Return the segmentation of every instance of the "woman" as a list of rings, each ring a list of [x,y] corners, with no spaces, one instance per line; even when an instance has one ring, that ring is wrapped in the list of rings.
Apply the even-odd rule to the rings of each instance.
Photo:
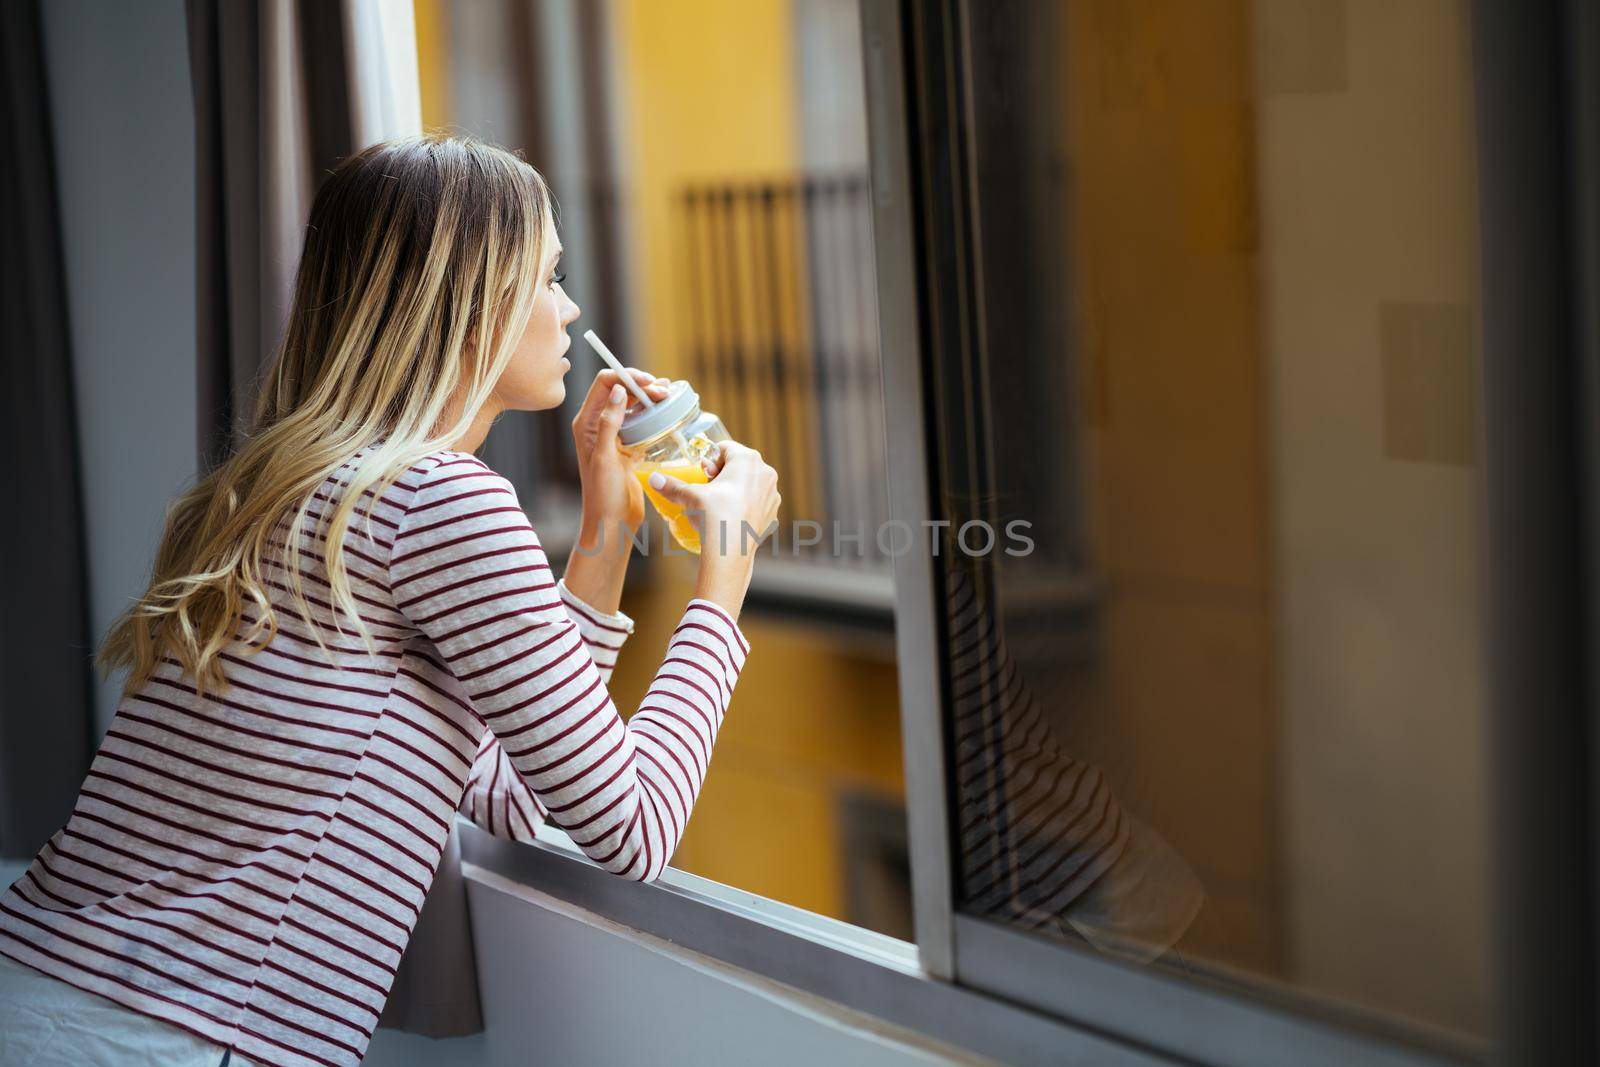
[[[461,138],[430,137],[377,145],[340,165],[316,195],[282,351],[267,375],[253,431],[236,455],[202,480],[171,509],[148,591],[116,625],[100,655],[103,667],[130,670],[123,697],[69,819],[0,902],[0,1050],[6,1063],[260,1063],[292,1067],[355,1064],[362,1058],[459,807],[501,812],[513,833],[531,834],[535,804],[607,871],[649,881],[665,868],[692,808],[749,645],[736,622],[753,567],[754,544],[708,536],[696,587],[643,704],[626,725],[606,693],[605,678],[632,621],[617,611],[631,537],[644,518],[642,492],[615,440],[626,394],[615,373],[602,372],[573,423],[583,490],[582,539],[558,582],[509,483],[473,456],[499,411],[554,409],[565,397],[567,329],[580,312],[562,290],[549,195],[538,173],[508,152]],[[715,523],[768,529],[780,505],[775,472],[752,450],[728,443],[701,487],[668,480],[661,491]],[[629,370],[659,397],[666,382]]]

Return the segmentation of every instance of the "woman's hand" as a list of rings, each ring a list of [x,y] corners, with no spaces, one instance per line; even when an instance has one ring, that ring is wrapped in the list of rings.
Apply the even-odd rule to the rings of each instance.
[[[711,481],[703,485],[691,485],[657,471],[650,476],[651,487],[668,500],[682,505],[701,531],[701,559],[696,595],[720,605],[734,618],[738,617],[752,575],[756,550],[775,524],[781,502],[775,469],[763,461],[760,453],[732,440],[720,444],[717,456],[704,461]]]
[[[633,546],[632,537],[644,520],[644,496],[629,459],[618,443],[618,430],[628,407],[628,392],[617,372],[607,369],[599,373],[572,424],[583,492],[582,526],[563,576],[568,589],[591,607],[606,613],[618,611],[627,562]],[[665,398],[669,381],[629,367],[628,372],[654,401]]]
[[[629,535],[637,531],[645,519],[644,496],[629,459],[618,442],[617,433],[628,407],[629,392],[616,372],[606,368],[597,375],[572,425],[582,488],[584,529],[589,532],[603,527],[608,541],[617,537],[623,525]],[[666,398],[669,381],[636,368],[626,370],[654,401]]]

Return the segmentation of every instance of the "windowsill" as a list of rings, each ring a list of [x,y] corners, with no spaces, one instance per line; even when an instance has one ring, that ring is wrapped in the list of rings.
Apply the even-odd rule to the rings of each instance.
[[[687,900],[705,905],[793,937],[798,937],[880,966],[919,976],[923,974],[914,944],[669,867],[652,885]],[[558,828],[546,823],[537,828],[540,841],[531,847],[545,849],[586,866],[614,881],[620,881],[599,868]]]
[[[914,945],[670,868],[655,883],[645,884],[616,877],[583,856],[565,837],[547,825],[540,828],[543,840],[529,845],[493,836],[463,817],[457,818],[465,878],[502,891],[506,882],[650,938],[663,940],[721,963],[920,1034],[923,1038],[1004,1062],[1023,1064],[1070,1061],[1148,1067],[1161,1061],[1124,1045],[998,998],[933,978],[920,967]]]

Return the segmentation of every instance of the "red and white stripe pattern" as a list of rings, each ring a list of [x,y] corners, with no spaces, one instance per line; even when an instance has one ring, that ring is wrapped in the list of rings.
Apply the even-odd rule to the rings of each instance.
[[[469,776],[461,811],[492,834],[514,840],[529,842],[535,839],[537,826],[546,818],[547,812],[510,761],[494,733],[486,730]],[[594,660],[603,682],[608,685],[622,645],[633,631],[633,621],[623,613],[604,614],[576,598],[561,580],[557,585],[563,604]]]
[[[663,871],[688,820],[749,646],[734,620],[710,601],[691,600],[641,707],[625,724],[607,693],[606,678],[632,622],[585,606],[558,582],[510,484],[472,455],[443,451],[421,460],[370,508],[372,535],[360,521],[345,538],[351,587],[380,650],[370,655],[355,638],[332,641],[324,654],[277,586],[277,637],[255,655],[237,643],[223,655],[230,688],[200,698],[175,661],[162,663],[150,681],[121,702],[68,821],[0,901],[0,951],[41,971],[201,1035],[257,1063],[293,1067],[360,1063],[459,809],[503,836],[525,839],[548,817],[604,868],[624,877],[651,880]],[[332,633],[327,580],[316,551],[304,558],[305,589],[319,619]],[[324,509],[342,485],[336,474],[317,498]]]
[[[952,730],[959,822],[962,909],[1029,926],[1055,924],[1125,854],[1133,826],[1100,769],[1065,752],[1007,646],[1001,619],[965,566],[946,567],[948,644],[950,650]],[[1151,890],[1147,903],[1160,895]]]

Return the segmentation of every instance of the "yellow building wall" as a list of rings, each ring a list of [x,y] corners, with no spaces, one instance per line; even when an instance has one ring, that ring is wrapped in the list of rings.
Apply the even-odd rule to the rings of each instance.
[[[753,648],[718,743],[710,773],[674,865],[694,873],[831,916],[847,918],[839,804],[846,790],[867,790],[899,800],[903,795],[896,670],[892,662],[848,654],[848,645],[818,630],[746,613],[740,620]],[[625,140],[620,161],[633,229],[632,264],[643,348],[629,359],[671,377],[687,373],[682,360],[692,327],[681,278],[682,236],[673,219],[673,199],[688,182],[784,178],[795,174],[799,158],[792,10],[787,0],[623,0],[613,7]],[[660,559],[656,582],[629,589],[622,606],[639,624],[613,679],[613,692],[619,707],[635,707],[641,700],[684,603],[693,595],[694,562],[680,557]],[[802,465],[763,446],[791,500],[785,471]],[[734,437],[749,436],[760,428],[729,426]]]
[[[449,87],[450,62],[447,17],[443,6],[446,0],[413,0],[415,29],[417,41],[419,86],[422,124],[425,130],[448,126],[452,117]]]
[[[691,328],[679,282],[684,255],[673,223],[672,200],[686,182],[777,177],[795,172],[799,157],[792,16],[788,0],[620,0],[614,6],[612,24],[622,81],[620,101],[625,142],[620,163],[636,239],[630,264],[640,301],[642,350],[631,357],[661,374],[678,377],[682,340]]]
[[[845,867],[839,805],[848,791],[860,790],[900,801],[904,792],[899,727],[897,677],[893,663],[849,656],[824,633],[747,613],[739,620],[753,648],[718,740],[713,763],[673,866],[743,889],[838,918],[846,918]],[[648,687],[668,637],[693,589],[693,563],[674,557],[665,561],[666,579],[648,590],[629,590],[622,607],[636,619],[637,629],[615,672],[611,688],[618,707],[637,707]]]

